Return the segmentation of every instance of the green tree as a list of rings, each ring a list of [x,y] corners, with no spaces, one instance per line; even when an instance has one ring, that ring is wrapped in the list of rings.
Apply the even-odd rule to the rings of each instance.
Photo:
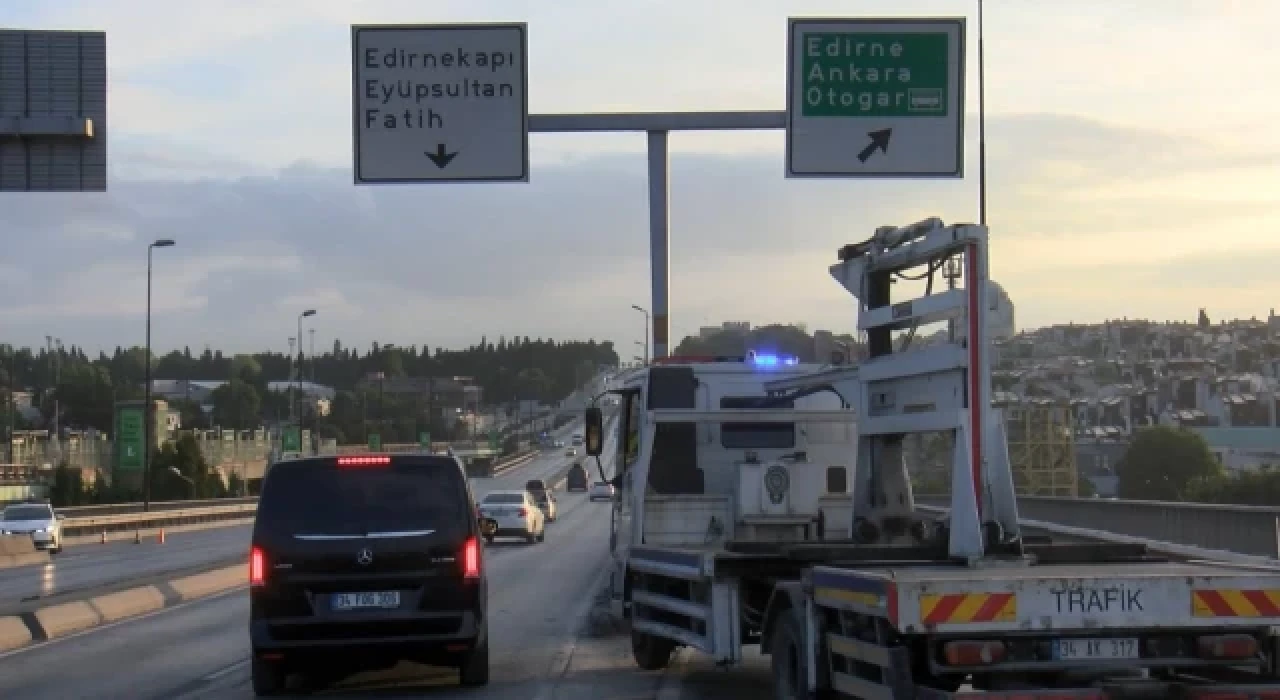
[[[199,442],[192,434],[186,433],[175,441],[167,443],[159,450],[154,453],[151,464],[152,493],[155,500],[182,500],[190,498],[218,498],[226,495],[226,486],[218,473],[210,468],[203,456]]]
[[[252,428],[260,423],[261,417],[260,410],[261,406],[258,391],[251,385],[236,378],[214,390],[211,395],[213,422],[225,429],[239,430]]]
[[[1192,485],[1224,477],[1224,469],[1213,455],[1204,439],[1198,434],[1189,430],[1167,426],[1155,426],[1138,431],[1117,466],[1119,498],[1178,501],[1186,499],[1192,491]]]
[[[63,507],[83,505],[87,499],[80,470],[64,462],[55,467],[53,483],[50,489],[50,501],[54,507]]]

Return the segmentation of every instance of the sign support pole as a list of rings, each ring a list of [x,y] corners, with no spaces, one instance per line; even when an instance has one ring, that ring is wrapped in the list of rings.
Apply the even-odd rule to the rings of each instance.
[[[668,356],[669,327],[669,315],[668,304],[670,287],[669,282],[670,253],[669,246],[669,165],[668,132],[663,130],[648,131],[648,184],[651,267],[653,358],[664,358]]]

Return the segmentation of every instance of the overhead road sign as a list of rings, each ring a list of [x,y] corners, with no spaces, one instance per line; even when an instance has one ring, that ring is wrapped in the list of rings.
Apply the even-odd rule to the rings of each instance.
[[[786,177],[888,178],[895,177],[961,177],[963,173],[963,141],[965,29],[964,18],[915,18],[833,19],[789,18],[788,27]]]
[[[527,30],[526,23],[497,24],[399,25],[357,25],[352,27],[354,183],[358,184],[442,182],[525,182],[529,180]]]
[[[0,29],[0,192],[102,192],[107,189],[106,35],[98,31],[37,31]]]

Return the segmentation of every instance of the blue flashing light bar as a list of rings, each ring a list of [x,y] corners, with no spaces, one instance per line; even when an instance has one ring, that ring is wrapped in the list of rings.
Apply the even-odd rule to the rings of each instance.
[[[761,367],[769,367],[799,365],[799,358],[772,354],[751,353],[749,360],[755,365]]]

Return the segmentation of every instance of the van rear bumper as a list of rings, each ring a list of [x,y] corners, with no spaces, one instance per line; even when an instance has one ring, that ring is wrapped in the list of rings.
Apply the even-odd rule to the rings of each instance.
[[[308,618],[256,619],[250,621],[250,639],[254,656],[291,666],[323,664],[346,668],[376,668],[402,660],[447,666],[457,664],[474,648],[487,640],[487,628],[474,611],[425,613],[335,621],[332,617],[312,619]]]

